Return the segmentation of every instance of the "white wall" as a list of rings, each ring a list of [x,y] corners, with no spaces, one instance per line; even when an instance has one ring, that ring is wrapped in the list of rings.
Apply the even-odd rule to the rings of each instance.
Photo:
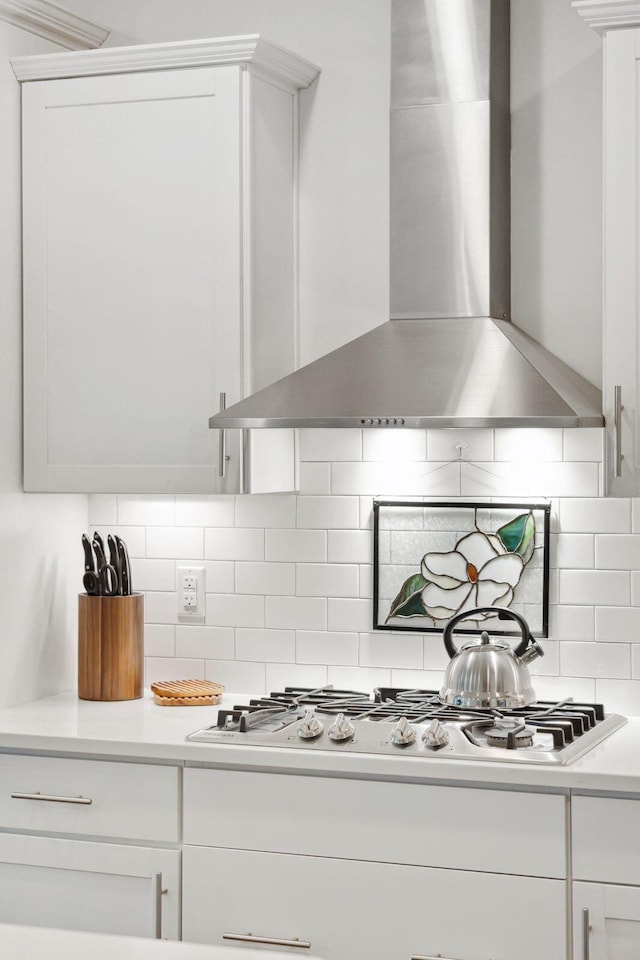
[[[257,33],[318,65],[323,71],[311,89],[301,94],[300,144],[300,361],[304,364],[386,321],[389,314],[389,137],[390,68],[390,0],[187,0],[154,0],[150,2],[123,0],[67,0],[66,7],[113,30],[106,45],[118,45],[128,42],[154,42]]]
[[[512,315],[515,323],[593,383],[601,387],[601,320],[602,314],[601,255],[602,43],[600,37],[582,22],[567,0],[511,0],[512,208]]]
[[[8,60],[12,56],[53,52],[60,47],[34,37],[0,20],[0,115],[2,126],[0,138],[0,281],[0,707],[63,690],[74,684],[77,592],[81,587],[82,559],[80,536],[87,519],[87,498],[83,496],[26,495],[22,493],[22,385],[20,166],[20,90]]]

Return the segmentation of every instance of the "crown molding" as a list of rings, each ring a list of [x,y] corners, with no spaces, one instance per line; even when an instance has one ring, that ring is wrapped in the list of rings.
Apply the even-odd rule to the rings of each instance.
[[[0,19],[29,32],[51,41],[69,50],[84,50],[99,47],[109,35],[109,30],[74,14],[46,0],[0,0]]]
[[[583,20],[596,31],[601,32],[614,28],[634,27],[640,25],[640,0],[574,0],[572,6]]]
[[[203,66],[248,64],[260,76],[290,91],[309,86],[320,72],[318,67],[277,46],[266,41],[258,35],[244,36],[104,48],[95,50],[12,58],[11,62],[15,75],[20,82],[94,75],[102,75]]]

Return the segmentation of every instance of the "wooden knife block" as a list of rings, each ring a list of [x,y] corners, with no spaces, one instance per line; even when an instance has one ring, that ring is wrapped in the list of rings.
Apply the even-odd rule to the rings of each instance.
[[[143,697],[144,665],[144,595],[139,592],[126,596],[92,596],[85,594],[79,594],[78,623],[78,697],[85,700],[104,701],[115,701],[137,699]]]

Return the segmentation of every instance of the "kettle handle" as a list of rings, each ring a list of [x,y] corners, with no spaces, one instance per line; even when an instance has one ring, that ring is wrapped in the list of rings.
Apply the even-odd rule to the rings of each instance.
[[[446,651],[451,659],[459,652],[453,641],[452,636],[454,626],[460,622],[476,614],[483,613],[498,614],[499,619],[512,619],[518,623],[521,631],[522,637],[513,651],[515,656],[519,657],[523,655],[532,637],[525,619],[518,613],[507,608],[483,607],[464,611],[453,617],[447,624],[445,628],[443,638]]]

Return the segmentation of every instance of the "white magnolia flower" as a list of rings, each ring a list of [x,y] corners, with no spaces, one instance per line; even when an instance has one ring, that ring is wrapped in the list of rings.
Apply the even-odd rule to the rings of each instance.
[[[513,592],[519,581],[524,568],[524,562],[517,553],[507,553],[497,537],[479,532],[474,532],[459,539],[455,551],[427,553],[422,559],[421,574],[428,582],[421,595],[423,604],[429,616],[435,619],[448,619],[457,613],[478,607],[493,606],[508,607],[513,600]]]

